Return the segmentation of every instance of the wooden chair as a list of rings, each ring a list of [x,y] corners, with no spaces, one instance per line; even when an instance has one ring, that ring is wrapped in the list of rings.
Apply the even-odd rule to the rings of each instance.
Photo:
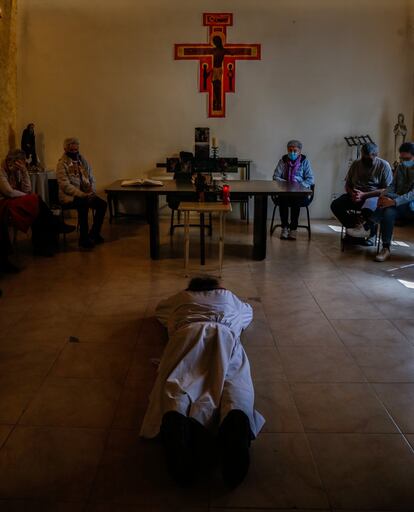
[[[196,212],[200,214],[200,261],[201,265],[205,265],[205,246],[204,231],[205,227],[204,222],[204,216],[207,212],[211,219],[212,213],[218,213],[220,226],[219,231],[219,271],[221,277],[222,271],[224,248],[225,215],[231,211],[231,204],[224,205],[224,204],[217,202],[181,202],[177,210],[184,212],[185,245],[185,264],[186,276],[188,272],[189,260],[189,249],[190,239],[189,235],[190,221],[190,212]]]

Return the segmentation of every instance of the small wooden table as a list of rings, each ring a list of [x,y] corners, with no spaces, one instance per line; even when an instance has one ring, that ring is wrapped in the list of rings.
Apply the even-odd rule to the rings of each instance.
[[[196,212],[200,214],[200,259],[201,265],[205,265],[205,252],[204,213],[219,213],[219,266],[220,278],[222,273],[223,256],[224,248],[224,238],[225,216],[228,213],[232,211],[231,204],[224,204],[217,202],[181,202],[177,210],[184,212],[185,249],[185,268],[188,272],[189,258],[189,249],[190,239],[189,235],[190,219],[190,212]]]

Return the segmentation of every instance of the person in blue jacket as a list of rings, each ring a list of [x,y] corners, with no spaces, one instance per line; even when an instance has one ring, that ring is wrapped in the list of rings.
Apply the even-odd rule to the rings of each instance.
[[[282,181],[295,182],[309,188],[314,184],[314,178],[312,169],[309,161],[306,156],[301,153],[302,149],[302,143],[298,140],[290,140],[287,144],[287,153],[279,161],[273,175],[273,179]],[[280,238],[284,240],[288,239],[295,240],[296,236],[300,212],[300,208],[309,205],[313,197],[310,195],[305,197],[273,196],[272,199],[274,204],[279,206],[282,229]],[[289,209],[290,211],[290,224],[289,221]]]

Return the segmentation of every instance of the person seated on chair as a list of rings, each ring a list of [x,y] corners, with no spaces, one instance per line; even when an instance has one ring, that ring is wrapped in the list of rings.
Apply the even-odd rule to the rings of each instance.
[[[300,183],[302,185],[310,188],[314,183],[314,178],[312,168],[310,163],[306,156],[301,153],[302,149],[302,143],[297,140],[292,140],[287,143],[287,153],[279,161],[273,175],[273,180],[277,180]],[[312,200],[312,196],[307,196],[298,198],[282,196],[272,196],[273,203],[279,206],[282,229],[280,238],[294,240],[296,239],[297,230],[300,212],[300,208],[309,205]],[[289,208],[290,210],[290,224],[289,221]]]
[[[107,203],[96,194],[96,188],[95,179],[91,167],[84,157],[79,152],[80,143],[78,138],[71,137],[64,140],[64,153],[57,163],[57,178],[59,186],[59,198],[64,208],[72,208],[77,209],[80,234],[79,241],[79,247],[86,249],[92,249],[95,244],[100,244],[105,241],[101,235],[101,229],[106,211],[107,207]],[[89,231],[88,217],[89,209],[95,210],[92,227]]]
[[[375,257],[375,261],[382,262],[387,260],[391,254],[390,249],[394,226],[396,220],[401,220],[414,221],[414,142],[405,142],[399,147],[400,162],[396,169],[393,183],[378,200],[377,209],[369,220],[375,223],[379,223],[381,227],[382,249]]]
[[[52,256],[56,245],[56,240],[58,232],[72,232],[76,227],[64,224],[61,219],[53,214],[38,194],[32,193],[31,181],[27,168],[25,151],[20,150],[10,150],[0,169],[0,271],[7,272],[15,272],[19,270],[7,258],[11,248],[9,237],[9,226],[26,233],[31,227],[33,248],[36,255]]]
[[[149,404],[142,424],[141,437],[154,438],[159,434],[164,447],[169,471],[179,485],[187,485],[193,482],[198,469],[206,464],[206,455],[201,453],[204,446],[211,453],[210,445],[212,433],[217,431],[223,477],[226,484],[233,487],[239,484],[247,473],[249,465],[249,448],[251,440],[255,438],[264,424],[264,419],[254,408],[254,392],[248,359],[240,341],[241,332],[251,323],[253,315],[251,306],[241,301],[230,291],[221,287],[217,279],[207,276],[191,279],[187,289],[159,303],[156,310],[157,319],[168,329],[169,340],[159,365],[157,378],[150,396]]]
[[[337,218],[346,229],[347,236],[358,238],[366,238],[373,236],[375,228],[371,222],[369,230],[365,229],[364,224],[371,217],[377,206],[379,196],[391,185],[393,178],[392,170],[390,164],[385,160],[378,157],[379,149],[375,143],[367,143],[361,146],[361,158],[352,163],[345,179],[345,187],[346,193],[337,198],[331,204],[331,210]]]

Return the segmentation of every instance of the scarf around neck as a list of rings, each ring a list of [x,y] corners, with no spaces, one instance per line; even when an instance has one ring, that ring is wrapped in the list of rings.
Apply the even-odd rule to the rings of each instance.
[[[286,155],[285,164],[285,179],[289,182],[294,182],[296,174],[300,167],[302,160],[302,155],[299,155],[297,159],[294,161],[290,160]]]

